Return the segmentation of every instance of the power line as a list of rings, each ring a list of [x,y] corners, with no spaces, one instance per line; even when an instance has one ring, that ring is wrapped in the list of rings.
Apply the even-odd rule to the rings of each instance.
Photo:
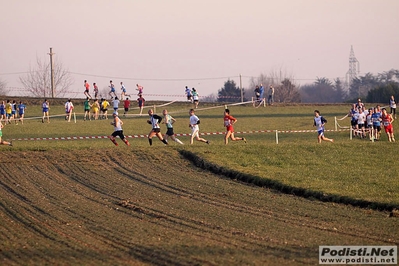
[[[106,78],[110,78],[128,80],[134,80],[153,81],[180,81],[207,80],[216,80],[229,78],[232,76],[228,77],[217,77],[197,78],[165,78],[161,79],[153,78],[147,78],[127,77],[121,77],[107,76],[101,75],[89,74],[73,72],[68,72],[71,74],[85,76],[93,77]],[[238,74],[237,77],[239,77]]]
[[[150,78],[128,77],[121,77],[109,75],[108,76],[95,74],[81,73],[68,71],[69,74],[90,77],[105,78],[109,78],[127,80],[132,80],[153,81],[166,82],[181,81],[185,81],[218,80],[235,78],[239,78],[240,76],[239,75],[235,75],[220,77],[211,77],[189,78]],[[35,70],[31,70],[33,71],[20,72],[0,73],[0,77],[2,75],[14,75],[27,74],[33,72],[42,72],[44,71]],[[305,81],[313,81],[317,79],[315,78],[292,78],[292,80]],[[258,76],[242,75],[243,78],[258,78]],[[344,77],[338,77],[341,78],[346,78]]]

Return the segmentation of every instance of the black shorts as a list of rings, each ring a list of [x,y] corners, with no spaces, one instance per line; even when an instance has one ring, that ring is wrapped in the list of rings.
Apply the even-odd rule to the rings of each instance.
[[[161,131],[161,129],[159,128],[154,128],[153,127],[152,132],[156,132],[157,133]]]
[[[124,108],[124,111],[127,112],[129,111],[129,108]]]
[[[364,124],[358,124],[358,128],[364,128]]]
[[[381,130],[381,126],[373,125],[373,127],[375,130],[376,128],[379,133]]]
[[[356,126],[357,124],[357,120],[351,120],[351,126]]]
[[[175,135],[174,134],[174,132],[173,128],[167,128],[167,130],[166,135],[171,136]]]
[[[113,137],[115,137],[119,136],[121,140],[122,138],[122,141],[125,137],[123,133],[123,130],[118,130],[120,131],[114,131],[112,134]]]
[[[89,112],[91,110],[89,109],[84,109],[85,112]]]

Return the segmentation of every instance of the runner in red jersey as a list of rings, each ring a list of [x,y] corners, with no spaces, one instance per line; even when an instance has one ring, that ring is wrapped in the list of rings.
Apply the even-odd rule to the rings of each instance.
[[[237,119],[230,115],[230,113],[229,109],[225,109],[224,114],[224,126],[226,127],[225,142],[226,146],[228,144],[228,140],[229,138],[233,141],[243,140],[246,144],[246,139],[243,137],[235,137],[234,134],[233,123],[234,125],[237,121]]]
[[[85,96],[89,98],[90,99],[92,99],[91,95],[89,94],[89,90],[90,86],[88,82],[86,81],[88,80],[84,80],[84,84],[85,90],[84,92]]]
[[[388,114],[385,108],[382,108],[382,123],[384,127],[386,133],[390,142],[395,142],[393,125],[392,124],[394,120],[391,114]]]

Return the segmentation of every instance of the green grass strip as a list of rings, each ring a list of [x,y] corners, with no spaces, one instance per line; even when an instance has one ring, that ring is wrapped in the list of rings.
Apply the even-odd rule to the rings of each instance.
[[[360,199],[356,199],[351,197],[333,194],[329,194],[319,191],[288,185],[276,180],[257,176],[250,174],[244,173],[223,167],[209,162],[192,152],[185,150],[179,150],[180,154],[185,158],[193,163],[197,167],[207,170],[215,174],[236,180],[262,187],[270,188],[285,194],[288,194],[310,199],[316,199],[325,202],[333,202],[335,203],[351,205],[356,207],[372,209],[382,211],[390,211],[399,208],[399,206],[394,204],[377,202]]]

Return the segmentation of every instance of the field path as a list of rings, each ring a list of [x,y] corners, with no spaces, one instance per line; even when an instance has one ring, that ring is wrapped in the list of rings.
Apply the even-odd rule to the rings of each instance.
[[[318,263],[318,245],[399,245],[398,235],[397,218],[388,218],[386,213],[304,199],[233,181],[197,168],[181,157],[177,151],[164,147],[157,149],[125,149],[121,146],[114,149],[99,149],[64,151],[1,151],[0,184],[0,265],[266,265],[305,265]]]

